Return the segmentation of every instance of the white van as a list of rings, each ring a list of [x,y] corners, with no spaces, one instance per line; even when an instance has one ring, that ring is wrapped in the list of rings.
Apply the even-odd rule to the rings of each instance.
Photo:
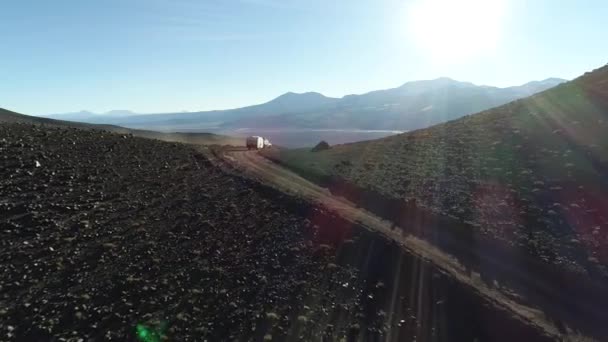
[[[249,150],[254,149],[263,149],[264,147],[264,140],[262,137],[258,136],[251,136],[246,138],[246,145]]]

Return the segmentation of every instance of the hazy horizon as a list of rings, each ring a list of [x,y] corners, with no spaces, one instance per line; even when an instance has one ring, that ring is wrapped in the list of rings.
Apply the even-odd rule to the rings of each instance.
[[[443,76],[432,80],[414,80],[405,82],[398,86],[385,88],[386,89],[374,89],[358,94],[345,94],[341,96],[333,97],[313,90],[301,92],[286,91],[262,102],[248,104],[241,107],[217,108],[201,110],[178,110],[162,112],[138,112],[128,109],[123,108],[121,109],[112,109],[107,111],[99,112],[94,111],[84,108],[62,113],[47,113],[35,114],[40,116],[44,116],[62,114],[74,114],[83,112],[100,115],[112,114],[114,112],[130,112],[133,114],[154,114],[177,113],[185,113],[207,111],[216,111],[236,109],[249,106],[253,106],[263,104],[274,100],[283,95],[290,93],[301,95],[301,94],[312,93],[317,93],[329,98],[341,99],[348,96],[365,94],[379,90],[384,90],[398,88],[398,87],[410,82],[423,81],[431,81],[441,79],[450,79],[457,82],[467,83],[471,83],[476,86],[501,88],[499,89],[521,86],[533,82],[540,82],[552,79],[560,79],[558,78],[551,77],[539,80],[531,80],[522,84],[503,86],[505,87],[498,87],[486,84],[481,85],[462,80],[456,80],[447,76]],[[561,79],[561,80],[570,81],[566,79]]]
[[[122,108],[139,113],[158,113],[236,108],[266,102],[285,92],[319,92],[330,98],[395,87],[409,81],[448,77],[476,84],[507,87],[552,77],[571,79],[605,64],[608,48],[603,42],[608,30],[603,21],[608,15],[608,3],[596,0],[581,7],[579,1],[569,0],[556,5],[548,0],[529,3],[522,0],[463,0],[455,4],[447,0],[369,1],[346,2],[250,0],[222,1],[111,0],[103,3],[64,0],[40,3],[27,0],[6,4],[0,14],[0,37],[8,48],[1,56],[0,107],[35,115],[86,110],[98,113]]]

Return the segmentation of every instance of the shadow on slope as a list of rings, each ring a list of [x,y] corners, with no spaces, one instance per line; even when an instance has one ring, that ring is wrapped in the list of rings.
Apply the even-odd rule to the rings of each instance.
[[[606,335],[601,323],[608,297],[608,65],[572,81],[531,97],[483,112],[429,128],[373,141],[336,146],[329,150],[314,153],[304,150],[274,151],[266,156],[327,187],[334,193],[344,197],[403,228],[405,232],[423,237],[455,256],[473,272],[480,272],[485,280],[539,307],[556,320],[600,336]]]

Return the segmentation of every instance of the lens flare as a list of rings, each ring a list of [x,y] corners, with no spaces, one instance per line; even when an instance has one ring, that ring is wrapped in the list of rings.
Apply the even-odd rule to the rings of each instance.
[[[136,334],[139,341],[144,342],[158,342],[161,340],[160,335],[158,332],[142,324],[138,324],[136,327]]]
[[[460,59],[467,59],[494,50],[500,39],[506,7],[503,0],[464,0],[460,1],[444,0],[419,0],[407,9],[407,29],[410,37],[420,49],[429,54],[432,59],[446,61],[456,61]]]

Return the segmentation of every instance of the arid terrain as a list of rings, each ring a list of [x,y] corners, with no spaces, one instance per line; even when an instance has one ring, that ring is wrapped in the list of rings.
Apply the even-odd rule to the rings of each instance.
[[[524,321],[537,326],[548,334],[567,340],[578,339],[585,335],[603,339],[608,333],[603,324],[603,309],[608,303],[608,288],[600,282],[591,281],[577,274],[570,275],[548,267],[534,257],[516,251],[492,250],[496,246],[490,243],[483,247],[481,239],[477,248],[471,249],[468,241],[462,241],[455,229],[464,229],[456,224],[452,226],[432,215],[419,214],[405,226],[399,226],[372,213],[340,195],[335,195],[326,189],[265,158],[259,153],[227,148],[217,152],[224,157],[214,161],[221,165],[223,161],[234,167],[239,171],[289,193],[295,194],[334,211],[347,220],[396,243],[409,254],[428,261],[481,297]],[[431,233],[423,233],[430,230],[436,230]]]
[[[574,1],[457,0],[304,1],[256,0],[120,0],[98,1],[63,0],[59,1],[4,1],[0,7],[0,158],[0,342],[532,342],[608,342],[608,43],[608,0]]]
[[[549,333],[469,289],[433,265],[414,256],[382,236],[343,219],[326,209],[231,173],[215,165],[193,147],[95,130],[13,123],[0,124],[1,175],[0,332],[4,341],[84,340],[234,340],[428,340],[548,340]]]
[[[605,282],[608,278],[608,203],[605,195],[608,191],[608,65],[572,81],[531,97],[430,128],[371,141],[335,146],[327,151],[313,152],[306,150],[275,150],[265,155],[311,180],[328,187],[334,192],[401,226],[407,226],[414,218],[409,214],[443,217],[451,227],[463,226],[462,230],[450,229],[463,240],[469,239],[469,249],[505,249],[532,256],[549,265],[572,273],[584,275]],[[419,234],[433,234],[430,229]]]
[[[287,335],[297,322],[303,324],[309,319],[325,324],[319,310],[329,310],[328,304],[314,303],[317,293],[334,299],[336,286],[348,281],[357,286],[357,277],[348,268],[336,267],[331,272],[323,273],[334,258],[306,238],[313,228],[310,221],[294,212],[300,205],[249,181],[224,174],[193,149],[185,146],[105,132],[62,128],[50,128],[19,124],[4,124],[0,126],[2,212],[0,266],[0,320],[3,340],[35,341],[56,339],[121,340],[134,339],[137,324],[145,325],[175,340],[224,339]],[[324,329],[316,328],[308,332],[322,334]]]
[[[585,130],[590,164],[581,159],[562,165],[538,152],[539,144],[550,139],[534,119],[527,126],[498,110],[421,131],[375,141],[338,146],[319,152],[268,150],[260,154],[216,145],[241,144],[230,137],[200,134],[168,134],[37,118],[2,110],[0,114],[1,181],[0,332],[3,339],[19,341],[58,340],[343,340],[469,340],[496,341],[606,338],[608,332],[601,323],[603,308],[608,304],[602,240],[604,223],[601,198],[588,196],[602,194],[605,139],[597,133],[603,128],[602,87],[581,88],[586,100],[571,105],[586,110]],[[566,223],[593,224],[593,230],[567,231],[565,237],[534,222],[535,217],[525,210],[544,210],[545,199],[567,190],[569,196],[582,196],[557,207],[566,206],[553,220],[541,219],[542,224],[564,224],[563,213],[577,212]],[[415,194],[425,188],[424,196],[396,198],[358,181],[366,180],[381,186],[398,173]],[[489,234],[514,218],[501,208],[517,204],[521,211],[523,229],[535,232],[516,239],[520,235]],[[514,148],[528,151],[539,158],[535,163],[513,153],[496,152],[503,134],[521,136]],[[555,147],[571,134],[580,139],[583,132],[552,130]],[[477,183],[481,198],[471,202],[469,189],[452,189]],[[439,183],[438,189],[418,186],[420,174]],[[540,103],[539,111],[557,100],[542,94],[532,103]],[[582,79],[590,85],[604,84],[597,71]],[[576,139],[559,158],[576,158]],[[389,161],[406,157],[408,161],[399,173]],[[470,213],[472,202],[478,215],[467,221],[457,214]],[[563,100],[573,89],[570,83],[556,95]],[[374,168],[375,157],[383,159],[382,169]],[[483,210],[494,208],[500,220]],[[514,177],[515,166],[527,171]],[[502,162],[504,169],[483,163]],[[457,143],[474,135],[480,140]],[[291,169],[329,189],[294,174]],[[511,202],[498,195],[510,194]],[[388,189],[399,189],[394,181]],[[499,128],[487,129],[488,122]],[[451,182],[441,180],[447,173]],[[157,140],[177,140],[188,144]]]

